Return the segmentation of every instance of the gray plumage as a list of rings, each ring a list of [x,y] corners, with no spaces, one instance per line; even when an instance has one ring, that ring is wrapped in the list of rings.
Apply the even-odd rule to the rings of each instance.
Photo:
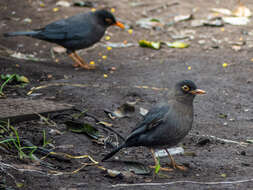
[[[188,133],[191,130],[193,121],[193,101],[196,94],[201,94],[205,93],[205,92],[197,88],[193,82],[189,80],[185,80],[180,82],[175,85],[174,94],[172,98],[166,103],[158,105],[151,109],[141,122],[137,126],[131,133],[123,144],[104,157],[101,161],[104,161],[110,158],[122,148],[130,147],[143,146],[151,148],[165,148],[174,146],[180,142]]]
[[[76,50],[86,48],[91,46],[100,40],[103,36],[108,26],[116,24],[116,21],[113,15],[109,12],[105,10],[98,10],[100,11],[90,12],[73,16],[66,19],[59,20],[47,25],[43,28],[30,31],[26,31],[14,32],[5,33],[4,36],[8,37],[19,36],[27,36],[39,39],[58,44],[66,48],[69,52],[73,52]],[[110,19],[109,22],[105,19]]]

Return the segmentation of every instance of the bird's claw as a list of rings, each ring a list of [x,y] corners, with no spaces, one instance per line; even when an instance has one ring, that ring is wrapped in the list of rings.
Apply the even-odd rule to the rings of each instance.
[[[159,171],[165,171],[170,172],[174,170],[171,168],[165,168],[161,167],[160,166]],[[157,167],[155,166],[149,166],[150,168],[155,169]]]
[[[96,67],[92,65],[84,64],[75,63],[74,62],[73,67],[77,67],[75,68],[80,67],[81,67],[88,70],[92,70],[96,68]]]

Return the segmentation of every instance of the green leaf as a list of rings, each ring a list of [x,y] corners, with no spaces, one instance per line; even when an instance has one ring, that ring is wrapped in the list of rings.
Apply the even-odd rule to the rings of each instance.
[[[160,50],[161,44],[160,42],[156,42],[144,40],[140,40],[139,43],[140,46],[142,47],[146,47],[158,50],[159,48]]]
[[[160,165],[160,161],[159,158],[158,159],[157,157],[158,163],[155,167],[155,173],[157,174],[159,171],[161,167]]]

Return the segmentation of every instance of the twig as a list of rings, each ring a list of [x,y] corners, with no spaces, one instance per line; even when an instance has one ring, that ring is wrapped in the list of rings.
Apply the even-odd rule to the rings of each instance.
[[[0,161],[0,166],[4,168],[9,168],[22,172],[35,172],[46,175],[47,174],[43,172],[38,170],[23,169],[20,169],[12,165],[1,162]]]
[[[184,183],[196,184],[205,185],[213,185],[230,184],[236,184],[240,183],[253,182],[253,178],[251,179],[242,180],[234,181],[228,181],[212,182],[206,182],[190,181],[178,181],[162,183],[144,183],[128,184],[120,184],[112,185],[112,187],[125,187],[142,186],[155,186],[170,185]]]
[[[81,84],[75,83],[73,84],[65,82],[61,82],[63,83],[52,83],[40,86],[34,87],[31,88],[29,92],[27,92],[27,95],[31,95],[35,90],[38,90],[50,87],[63,86],[68,86],[84,88],[88,87],[95,88],[99,88],[104,87],[98,84]],[[152,86],[142,85],[134,85],[133,88],[148,89],[150,89],[156,91],[168,91],[168,88],[160,88]],[[117,88],[124,89],[128,87],[126,86],[115,86],[115,88]]]
[[[227,139],[220,138],[215,136],[209,135],[199,135],[191,134],[191,133],[188,135],[192,136],[201,137],[205,137],[218,141],[227,143],[231,143],[236,144],[242,146],[246,146],[250,144],[245,142],[240,142]]]

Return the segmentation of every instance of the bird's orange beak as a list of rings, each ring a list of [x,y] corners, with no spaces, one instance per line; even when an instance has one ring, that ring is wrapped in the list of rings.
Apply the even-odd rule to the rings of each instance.
[[[125,28],[123,24],[121,22],[117,21],[115,22],[117,23],[113,24],[123,29]]]
[[[190,91],[191,94],[197,95],[206,94],[206,91],[199,89],[194,90]]]

